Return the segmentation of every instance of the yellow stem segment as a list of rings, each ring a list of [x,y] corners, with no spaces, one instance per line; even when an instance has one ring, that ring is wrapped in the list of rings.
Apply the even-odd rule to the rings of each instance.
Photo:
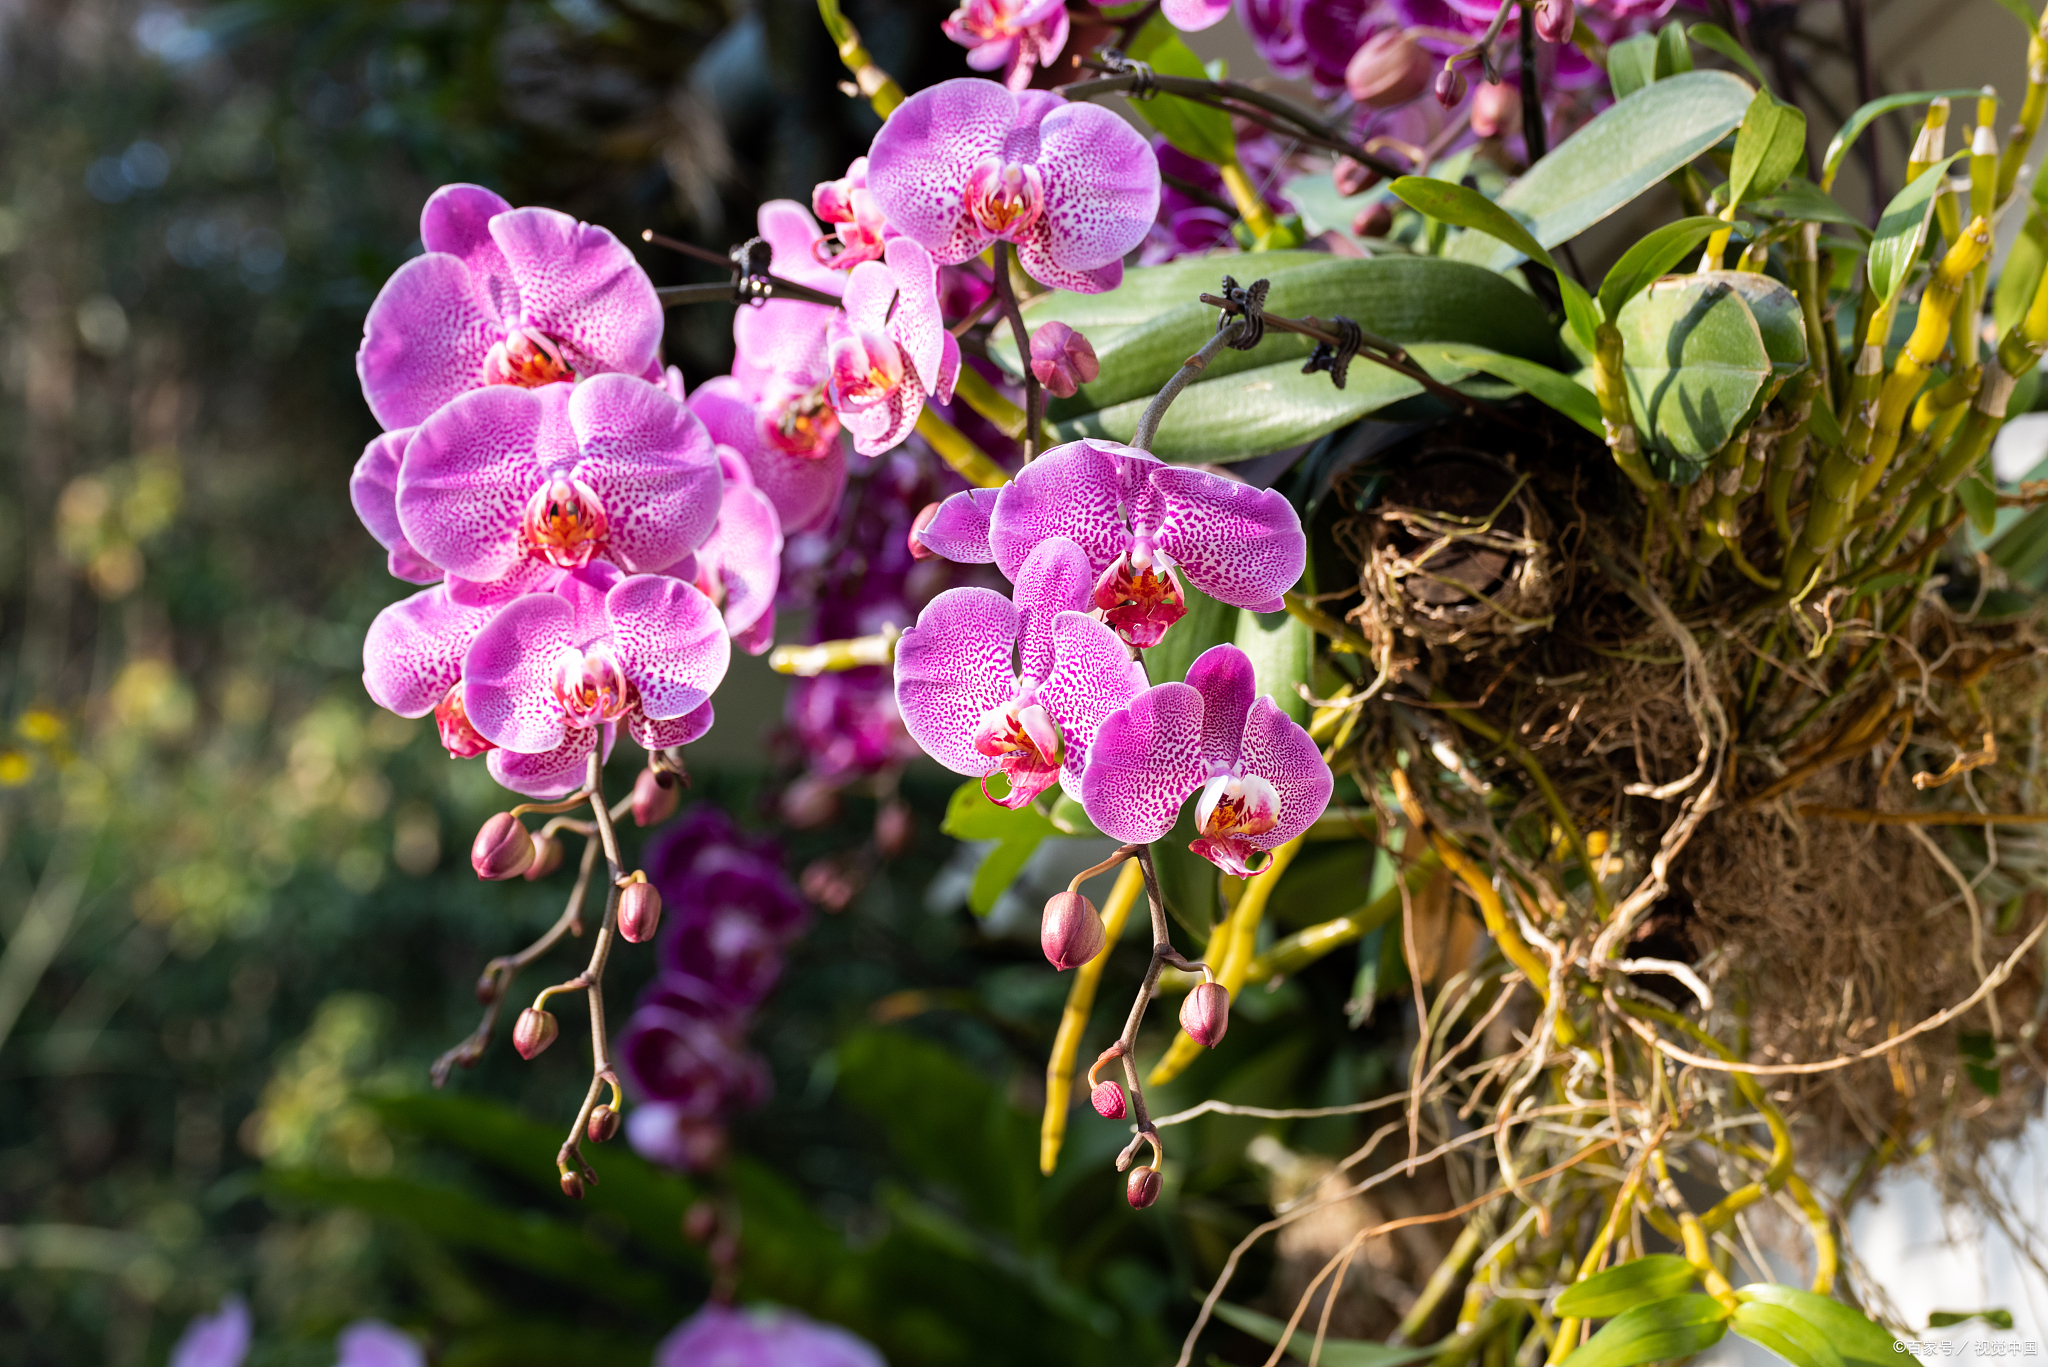
[[[844,15],[837,0],[818,0],[819,11],[841,61],[852,76],[861,95],[868,99],[878,116],[885,119],[907,98],[902,87],[873,61],[871,54],[864,47],[860,33]]]
[[[902,632],[892,626],[875,635],[823,642],[810,645],[785,645],[776,647],[769,655],[769,666],[777,673],[806,677],[875,665],[888,665],[894,662],[896,642]]]
[[[1070,1094],[1078,1053],[1105,966],[1143,889],[1143,872],[1138,860],[1126,861],[1102,909],[1105,936],[1104,949],[1077,970],[1061,1017],[1046,1072],[1046,1101],[1041,1125],[1039,1162],[1042,1174],[1050,1175],[1054,1171],[1064,1139],[1070,1107]]]
[[[1025,411],[1007,398],[975,370],[962,366],[955,384],[954,394],[971,409],[997,427],[1005,436],[1015,440],[1022,440],[1027,420]]]
[[[1009,475],[973,441],[927,406],[922,410],[916,424],[916,429],[948,465],[970,483],[985,488],[997,488],[1009,482]]]

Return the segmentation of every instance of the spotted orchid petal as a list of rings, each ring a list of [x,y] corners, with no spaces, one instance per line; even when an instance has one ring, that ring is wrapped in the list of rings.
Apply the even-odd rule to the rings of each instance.
[[[616,659],[638,695],[640,711],[656,722],[679,718],[702,704],[723,680],[730,661],[730,644],[723,622],[711,600],[692,585],[660,575],[640,575],[624,579],[606,595],[605,602]]]
[[[708,700],[680,717],[666,720],[653,720],[637,709],[628,715],[627,724],[629,733],[635,741],[650,752],[690,744],[708,733],[714,721],[713,704]]]
[[[571,634],[576,614],[569,602],[556,594],[531,594],[502,608],[473,642],[463,662],[464,703],[471,724],[480,735],[506,750],[535,755],[553,751],[562,745],[566,732],[589,728],[570,728],[555,696],[557,671],[564,652],[572,647]]]
[[[580,377],[614,371],[638,378],[657,357],[665,318],[651,282],[629,249],[609,231],[549,208],[525,207],[504,212],[489,220],[489,230],[519,285],[519,315],[515,322],[535,329],[561,344],[566,358]]]
[[[1189,666],[1185,682],[1203,696],[1204,712],[1199,748],[1201,761],[1211,769],[1236,765],[1240,758],[1247,717],[1257,695],[1255,672],[1249,658],[1238,646],[1225,643],[1207,650]]]
[[[480,291],[491,304],[494,315],[501,319],[517,316],[520,304],[519,291],[509,262],[491,234],[489,222],[499,214],[510,211],[512,206],[497,194],[481,186],[457,183],[443,186],[430,196],[421,213],[421,242],[426,252],[448,254],[460,260],[478,282]]]
[[[1298,582],[1306,564],[1306,538],[1296,512],[1283,496],[1271,489],[1258,489],[1203,470],[1162,465],[1151,471],[1130,508],[1134,528],[1140,536],[1149,534],[1155,547],[1182,569],[1191,584],[1222,603],[1265,613],[1282,608],[1282,595]]]
[[[1017,120],[1017,98],[1001,86],[987,81],[959,79],[942,82],[914,95],[896,108],[877,134],[869,151],[868,183],[892,226],[929,249],[941,265],[954,265],[974,257],[995,240],[995,233],[982,226],[969,210],[966,194],[968,177],[979,162],[1004,153]]]
[[[696,554],[697,570],[687,578],[720,600],[726,630],[736,641],[773,608],[778,581],[783,538],[775,509],[766,495],[750,484],[728,484],[722,499],[718,523]],[[757,654],[771,643],[763,640]]]
[[[1017,637],[1018,673],[1043,681],[1051,676],[1055,652],[1055,620],[1065,613],[1087,611],[1094,575],[1081,548],[1063,538],[1051,538],[1036,548],[1020,569],[1013,597],[1019,620]],[[1117,654],[1120,665],[1131,664],[1128,653],[1119,646]]]
[[[492,581],[477,581],[450,575],[446,581],[452,601],[465,606],[498,607],[528,593],[547,592],[554,588],[564,571],[542,560],[528,558],[505,577]]]
[[[1162,0],[1161,13],[1175,28],[1184,31],[1200,31],[1213,26],[1229,13],[1232,0]]]
[[[783,278],[826,293],[839,294],[845,286],[845,275],[817,260],[813,247],[821,234],[819,224],[806,208],[796,201],[784,199],[765,202],[757,211],[757,231],[771,247],[771,270]]]
[[[403,263],[385,284],[366,315],[363,340],[357,354],[357,372],[371,412],[386,430],[417,426],[458,395],[481,385],[486,357],[503,332],[494,308],[467,267],[453,256],[431,252]]]
[[[396,495],[402,452],[413,431],[408,428],[382,434],[368,443],[349,480],[351,501],[365,527],[387,551],[387,565],[392,576],[418,584],[434,583],[444,577],[443,571],[420,555],[405,538],[397,516]]]
[[[997,565],[1013,582],[1018,569],[1039,543],[1051,537],[1064,537],[1079,545],[1098,574],[1130,548],[1131,534],[1122,514],[1128,482],[1124,469],[1133,456],[1151,460],[1133,449],[1086,439],[1049,449],[1000,489],[990,521],[989,542]]]
[[[804,530],[821,523],[837,505],[846,479],[845,459],[836,439],[825,454],[817,456],[797,455],[778,449],[762,437],[760,421],[761,391],[744,376],[720,376],[703,384],[690,398],[689,405],[716,442],[734,448],[744,459],[755,484],[772,502],[786,532]]]
[[[1079,611],[1061,611],[1053,621],[1049,654],[1052,663],[1038,692],[1039,700],[1060,726],[1064,752],[1060,781],[1062,788],[1077,801],[1083,800],[1087,769],[1101,725],[1106,718],[1131,704],[1148,686],[1144,670],[1112,630]]]
[[[580,454],[574,470],[604,499],[611,522],[608,556],[628,572],[653,570],[672,563],[701,543],[717,519],[722,485],[714,442],[701,422],[658,387],[625,375],[604,375],[579,383],[568,395],[568,416]]]
[[[491,750],[486,758],[487,771],[503,786],[528,798],[544,801],[555,800],[579,789],[588,776],[589,760],[602,737],[604,755],[608,760],[616,735],[616,725],[568,729],[560,743],[545,752],[525,753],[503,748]]]
[[[984,716],[1008,703],[1016,691],[1011,652],[1021,624],[1017,608],[1007,597],[986,588],[968,587],[949,590],[936,596],[898,641],[895,674],[897,703],[906,729],[928,755],[953,772],[983,777],[999,771],[999,761],[975,749],[975,734]]]
[[[1100,722],[1081,783],[1083,808],[1097,827],[1119,841],[1143,843],[1161,839],[1174,825],[1183,801],[1210,777],[1200,752],[1204,715],[1204,696],[1186,683],[1167,682],[1152,687]]]
[[[951,337],[944,323],[937,295],[938,269],[929,252],[912,239],[900,237],[890,240],[885,249],[885,261],[898,289],[893,313],[888,320],[894,339],[930,393],[937,388],[946,362],[946,342]]]
[[[889,389],[881,402],[860,410],[841,412],[841,422],[853,439],[855,450],[862,455],[873,456],[880,455],[901,444],[915,429],[916,423],[923,410],[923,396],[916,379],[916,372],[905,366],[906,380]]]
[[[1273,849],[1306,831],[1326,810],[1333,788],[1333,777],[1315,742],[1304,729],[1280,711],[1272,698],[1263,696],[1253,704],[1244,723],[1241,766],[1246,775],[1256,775],[1271,784],[1279,799],[1278,823],[1271,830],[1246,838],[1258,848]]]
[[[763,372],[789,378],[803,388],[823,382],[826,373],[825,332],[836,311],[826,306],[790,300],[772,300],[737,310],[734,321],[735,348],[742,360]],[[846,286],[846,274],[817,263],[810,246],[821,233],[810,213],[794,201],[780,200],[763,205],[756,216],[758,229],[771,248],[771,270],[782,277],[837,296]]]
[[[417,718],[432,712],[462,675],[463,662],[474,640],[494,617],[494,609],[465,607],[452,602],[445,587],[431,588],[383,609],[371,626],[364,643],[364,685],[375,702],[402,717]]]
[[[985,564],[995,561],[995,553],[990,543],[991,517],[1001,491],[997,489],[973,488],[953,495],[941,502],[933,519],[917,532],[920,542],[935,554],[956,563]]]

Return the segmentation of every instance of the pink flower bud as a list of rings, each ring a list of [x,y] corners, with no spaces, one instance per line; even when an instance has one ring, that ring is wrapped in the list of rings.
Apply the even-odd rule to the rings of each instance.
[[[632,796],[632,813],[637,825],[644,828],[661,823],[674,814],[679,805],[680,795],[674,777],[646,768],[637,776]]]
[[[579,1173],[572,1171],[563,1171],[560,1176],[560,1186],[565,1196],[578,1201],[584,1199],[586,1189],[584,1179]]]
[[[915,821],[909,805],[899,799],[884,803],[877,812],[875,826],[875,837],[878,849],[884,857],[893,858],[905,852],[915,838]]]
[[[1520,132],[1522,121],[1521,97],[1518,88],[1504,82],[1497,84],[1482,84],[1474,94],[1471,116],[1471,126],[1474,133],[1483,138],[1513,136]]]
[[[1181,1025],[1189,1036],[1204,1047],[1213,1048],[1223,1039],[1228,1025],[1229,993],[1220,983],[1205,982],[1196,986],[1183,1002],[1179,1015]]]
[[[1369,206],[1357,214],[1353,221],[1352,230],[1355,235],[1361,237],[1385,237],[1391,229],[1393,221],[1393,211],[1387,201],[1381,200]]]
[[[535,1007],[528,1007],[521,1012],[513,1030],[513,1042],[515,1049],[523,1059],[532,1060],[551,1045],[559,1034],[559,1024],[550,1012]]]
[[[709,1241],[717,1231],[719,1223],[719,1215],[716,1207],[709,1201],[700,1199],[692,1204],[685,1212],[682,1222],[682,1230],[684,1237],[693,1243],[704,1243]]]
[[[522,876],[528,881],[537,881],[547,877],[560,867],[565,854],[560,839],[550,835],[535,835],[533,839],[534,855],[533,861]]]
[[[533,863],[536,853],[533,839],[519,820],[508,812],[501,812],[488,819],[480,829],[472,845],[472,865],[479,878],[492,881],[501,881],[521,875]]]
[[[1347,197],[1361,193],[1381,181],[1380,172],[1348,156],[1338,157],[1333,169],[1333,180],[1340,194]]]
[[[941,505],[937,501],[924,506],[916,515],[906,538],[907,546],[913,558],[921,561],[933,558],[936,554],[923,543],[920,534],[937,516]]]
[[[1464,99],[1468,88],[1466,79],[1462,73],[1452,68],[1446,68],[1438,72],[1432,89],[1436,99],[1444,108],[1453,108]]]
[[[856,863],[846,859],[823,856],[806,866],[799,876],[799,887],[804,896],[825,911],[834,914],[844,911],[865,884],[866,876]]]
[[[1355,100],[1377,109],[1387,109],[1406,104],[1422,94],[1429,84],[1431,60],[1426,51],[1400,28],[1386,28],[1374,34],[1352,56],[1345,70],[1345,87]]]
[[[1570,41],[1576,28],[1576,14],[1573,0],[1538,0],[1535,10],[1534,23],[1537,36],[1547,43],[1560,44]]]
[[[658,928],[662,907],[660,894],[653,885],[644,881],[633,881],[622,887],[617,913],[617,922],[620,936],[630,943],[641,943],[651,938]]]
[[[1105,930],[1097,910],[1086,897],[1076,892],[1068,891],[1055,894],[1045,905],[1041,927],[1041,944],[1046,957],[1057,970],[1063,971],[1091,961],[1105,946]]]
[[[616,1136],[621,1126],[619,1114],[608,1105],[602,1104],[594,1109],[589,1118],[587,1129],[588,1138],[594,1143],[602,1143],[607,1142]]]
[[[1141,1167],[1133,1170],[1128,1177],[1126,1193],[1128,1202],[1133,1209],[1143,1209],[1155,1203],[1160,1193],[1161,1177],[1157,1168]]]
[[[1119,1084],[1112,1079],[1105,1079],[1093,1088],[1090,1099],[1097,1113],[1104,1118],[1113,1120],[1122,1119],[1126,1114],[1126,1103],[1124,1094]]]
[[[827,824],[837,815],[839,804],[838,788],[828,780],[813,774],[805,774],[800,776],[784,790],[779,806],[783,820],[794,828],[805,829]]]
[[[1080,385],[1095,381],[1100,371],[1099,359],[1087,338],[1065,323],[1051,322],[1041,326],[1031,337],[1030,372],[1057,398],[1073,397]]]

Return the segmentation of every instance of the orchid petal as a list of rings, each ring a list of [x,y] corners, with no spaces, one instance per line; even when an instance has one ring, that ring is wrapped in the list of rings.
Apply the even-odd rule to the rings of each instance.
[[[1074,267],[1060,260],[1052,244],[1053,224],[1048,215],[1040,219],[1016,245],[1018,263],[1031,278],[1048,287],[1084,294],[1105,293],[1118,287],[1123,279],[1123,263],[1119,259],[1088,269]]]
[[[1161,838],[1173,827],[1184,799],[1203,784],[1208,774],[1199,752],[1203,714],[1203,697],[1188,684],[1169,682],[1152,687],[1102,721],[1092,744],[1081,784],[1083,809],[1098,828],[1122,842],[1147,843]]]
[[[733,644],[748,655],[757,656],[767,652],[775,644],[776,614],[772,601],[766,611],[752,623],[732,635]]]
[[[502,748],[490,750],[486,758],[487,770],[502,786],[531,799],[546,801],[560,798],[578,790],[588,776],[589,762],[602,730],[604,755],[608,759],[617,733],[615,723],[600,727],[567,728],[560,743],[547,751],[528,753]]]
[[[837,447],[822,457],[797,456],[774,448],[761,440],[756,419],[755,397],[743,382],[731,376],[720,376],[699,387],[688,403],[715,440],[739,451],[755,483],[774,505],[785,532],[804,530],[822,521],[837,505],[846,478],[845,457]]]
[[[1235,766],[1239,760],[1247,715],[1257,694],[1255,672],[1250,660],[1239,647],[1226,643],[1208,649],[1189,666],[1185,681],[1203,695],[1204,713],[1201,742],[1201,755],[1208,767]]]
[[[816,260],[813,246],[823,234],[818,222],[804,206],[793,200],[781,199],[762,204],[757,212],[757,231],[771,247],[771,271],[785,280],[838,296],[845,287],[844,274]]]
[[[639,693],[641,710],[653,721],[679,718],[704,702],[723,679],[730,661],[730,643],[719,614],[707,596],[692,585],[657,575],[639,575],[621,581],[606,597],[616,658]]]
[[[990,545],[990,519],[998,500],[1000,489],[972,488],[943,499],[932,521],[918,532],[919,541],[934,554],[957,563],[978,564],[992,563],[996,557]]]
[[[734,485],[725,490],[717,523],[699,552],[701,562],[710,567],[723,591],[723,618],[727,632],[735,637],[772,609],[778,582],[783,538],[773,504],[756,487]]]
[[[1017,688],[1010,657],[1020,624],[1016,607],[1005,596],[985,588],[965,587],[942,592],[925,607],[916,624],[898,639],[895,672],[896,698],[905,728],[924,750],[947,769],[972,777],[997,773],[1000,762],[975,750],[974,735],[984,715],[1010,702]]]
[[[555,594],[532,594],[502,608],[471,644],[462,668],[465,709],[476,732],[500,747],[528,754],[542,754],[558,748],[568,727],[555,693],[555,671],[564,648],[570,645],[575,612],[569,603]]]
[[[857,264],[847,275],[842,305],[846,325],[859,330],[881,334],[887,328],[891,304],[897,292],[897,278],[888,265],[878,261],[870,261]]]
[[[1231,9],[1231,0],[1163,0],[1160,11],[1172,26],[1183,31],[1201,31],[1219,22]]]
[[[1119,260],[1142,241],[1156,219],[1161,184],[1156,157],[1144,136],[1109,109],[1086,103],[1068,103],[1052,110],[1039,126],[1037,163],[1045,184],[1044,239],[1050,260],[1072,270],[1093,270]]]
[[[931,390],[932,397],[942,404],[949,404],[953,402],[955,386],[962,363],[959,343],[949,330],[941,330],[941,357],[938,373]]]
[[[1144,670],[1112,630],[1077,610],[1058,613],[1052,630],[1052,667],[1036,695],[1060,726],[1065,753],[1060,780],[1063,789],[1078,801],[1082,800],[1088,762],[1104,719],[1129,705],[1148,687]]]
[[[402,717],[418,718],[432,711],[462,676],[463,661],[472,643],[494,616],[494,609],[464,607],[451,601],[444,587],[435,587],[386,607],[372,623],[364,642],[364,686],[375,702]]]
[[[1306,539],[1297,513],[1283,496],[1200,470],[1164,465],[1151,471],[1130,512],[1138,533],[1151,532],[1155,546],[1184,571],[1190,584],[1223,603],[1257,611],[1279,610],[1283,594],[1298,582],[1306,565]]]
[[[1016,118],[1017,99],[1000,85],[970,78],[945,81],[912,95],[896,108],[876,135],[869,153],[869,186],[892,226],[929,249],[941,264],[954,265],[976,256],[995,239],[969,212],[964,191],[972,168],[984,157],[1003,153]]]
[[[379,424],[388,430],[419,425],[450,400],[482,383],[485,359],[502,334],[502,325],[469,269],[454,256],[430,252],[404,263],[385,283],[366,316],[356,364],[365,399]]]
[[[556,389],[565,398],[568,386],[553,386],[537,391],[502,385],[470,390],[439,409],[415,432],[399,475],[396,511],[408,541],[431,562],[444,566],[451,575],[486,583],[506,577],[526,559],[518,528],[527,497],[543,478],[535,447],[543,438],[545,395]]]
[[[628,731],[634,740],[649,752],[686,745],[699,739],[709,731],[714,721],[713,704],[708,700],[680,717],[667,720],[656,720],[646,717],[640,709],[632,710],[627,719]]]
[[[856,452],[869,456],[880,455],[901,444],[913,431],[924,406],[924,393],[911,372],[906,374],[905,381],[889,391],[882,402],[858,411],[841,411],[840,420],[846,431],[852,436]]]
[[[781,376],[800,389],[822,383],[828,373],[827,330],[838,311],[828,306],[785,299],[771,299],[762,305],[739,308],[734,317],[735,348],[740,361],[761,373]]]
[[[575,385],[568,398],[568,418],[582,453],[575,470],[597,492],[611,519],[605,554],[627,571],[645,571],[670,565],[701,543],[717,519],[722,484],[713,438],[692,412],[654,385],[627,375],[602,375]]]
[[[1241,766],[1246,773],[1255,774],[1271,783],[1281,799],[1277,826],[1267,832],[1246,838],[1260,848],[1272,849],[1305,832],[1326,811],[1333,788],[1333,777],[1314,740],[1268,697],[1262,696],[1252,706],[1245,722]]]
[[[898,291],[894,313],[888,318],[893,337],[925,384],[928,393],[937,389],[944,367],[946,329],[937,296],[937,268],[928,251],[909,237],[892,238],[885,247],[886,266],[894,278]]]
[[[1020,621],[1018,640],[1019,673],[1043,681],[1053,669],[1055,619],[1065,612],[1085,612],[1089,606],[1094,577],[1082,550],[1066,538],[1050,538],[1035,549],[1019,569],[1013,597]],[[1129,663],[1129,652],[1118,649],[1123,662]]]
[[[520,304],[518,288],[510,266],[488,229],[491,219],[512,209],[509,203],[495,193],[478,185],[457,183],[443,186],[428,199],[421,213],[420,241],[427,252],[449,254],[462,261],[500,321],[517,316]]]
[[[391,575],[413,583],[428,584],[444,578],[443,571],[418,553],[405,538],[397,516],[396,493],[402,453],[414,429],[402,429],[380,435],[367,445],[349,480],[351,502],[365,526],[385,550]]]
[[[1098,574],[1130,547],[1131,537],[1121,509],[1119,459],[1114,449],[1085,439],[1050,449],[1026,467],[1000,491],[991,521],[990,542],[998,568],[1014,582],[1018,568],[1039,542],[1061,535],[1079,545]]]
[[[520,285],[520,321],[560,342],[579,378],[614,371],[638,378],[657,357],[664,323],[663,308],[648,277],[631,252],[611,232],[552,209],[523,206],[490,219],[489,229]]]
[[[498,607],[528,593],[543,593],[551,590],[565,572],[539,558],[524,558],[507,576],[494,581],[478,581],[449,576],[446,581],[452,601],[463,606]]]

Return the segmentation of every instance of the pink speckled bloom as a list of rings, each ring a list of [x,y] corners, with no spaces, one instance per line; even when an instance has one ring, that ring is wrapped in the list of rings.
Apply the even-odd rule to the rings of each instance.
[[[1285,498],[1205,471],[1166,464],[1148,453],[1113,442],[1085,439],[1049,450],[997,492],[971,491],[949,498],[919,536],[925,546],[942,557],[968,563],[994,562],[1013,582],[1026,558],[1049,538],[1066,538],[1082,548],[1096,577],[1093,601],[1110,625],[1131,645],[1149,648],[1186,612],[1177,572],[1204,593],[1226,604],[1256,611],[1277,611],[1306,566],[1306,540],[1297,515]]]
[[[405,428],[380,434],[367,445],[354,470],[350,482],[351,501],[365,527],[386,551],[389,571],[396,578],[419,584],[434,583],[444,577],[444,571],[421,556],[406,539],[397,514],[397,484],[403,453],[414,429]]]
[[[1196,812],[1200,835],[1189,847],[1228,873],[1248,877],[1267,866],[1259,856],[1300,835],[1325,811],[1332,790],[1333,778],[1314,741],[1266,696],[1254,697],[1256,686],[1252,663],[1236,646],[1225,644],[1208,650],[1190,666],[1185,683],[1167,682],[1150,689],[1100,724],[1080,798],[1091,820],[1114,839],[1142,843],[1160,839],[1170,830],[1187,795],[1201,790]]]
[[[533,386],[615,372],[642,377],[656,364],[663,324],[662,308],[647,275],[612,233],[543,207],[512,208],[501,197],[476,185],[454,184],[436,191],[422,211],[421,238],[426,253],[401,265],[382,289],[368,313],[356,364],[365,396],[377,420],[388,429],[416,426],[457,395],[485,385]]]
[[[1211,27],[1229,13],[1232,0],[1163,0],[1160,13],[1175,27],[1184,31],[1198,31]]]
[[[1035,70],[1053,64],[1064,50],[1070,29],[1064,0],[965,0],[941,25],[948,38],[968,49],[967,63],[974,70],[988,72],[1002,70],[1004,85],[1014,92],[1028,88]]]
[[[462,670],[464,701],[471,726],[500,749],[534,757],[576,751],[586,759],[600,736],[622,720],[634,739],[649,750],[686,744],[702,735],[712,722],[709,696],[724,676],[731,646],[716,608],[695,586],[661,575],[623,575],[610,565],[598,563],[562,576],[552,592],[526,594],[497,612],[465,654]],[[499,780],[537,798],[572,791],[582,777],[581,769],[565,762],[546,777],[522,774],[530,786]]]
[[[708,1303],[663,1340],[656,1348],[653,1367],[887,1367],[883,1357],[871,1345],[843,1328],[809,1319],[793,1311],[755,1306],[744,1310]]]
[[[773,644],[775,621],[774,601],[779,580],[783,535],[774,505],[754,484],[745,461],[729,448],[719,447],[720,464],[726,481],[717,524],[695,554],[695,585],[721,609],[727,633],[747,653],[760,655]]]
[[[1090,104],[1071,104],[1046,91],[1014,93],[991,81],[957,79],[939,83],[906,99],[879,131],[869,151],[868,183],[891,225],[930,250],[942,266],[968,261],[999,239],[1013,243],[1023,269],[1042,284],[1088,294],[1113,289],[1121,281],[1122,257],[1144,239],[1157,210],[1161,180],[1147,139],[1110,111]]]
[[[870,261],[855,267],[848,276],[842,311],[832,316],[827,335],[827,398],[861,455],[878,455],[901,443],[914,428],[928,394],[949,403],[960,366],[959,344],[944,325],[937,299],[937,268],[926,249],[906,237],[888,242],[885,263]]]
[[[812,194],[812,209],[818,218],[832,227],[832,237],[818,236],[810,248],[815,259],[837,270],[849,270],[865,261],[880,259],[886,240],[894,234],[867,184],[867,156],[856,158],[841,179],[817,183]]]
[[[407,447],[397,480],[397,514],[406,539],[419,554],[461,582],[454,590],[465,601],[492,601],[544,585],[550,573],[606,559],[629,573],[664,570],[682,560],[705,538],[717,518],[722,484],[713,440],[701,422],[659,386],[633,377],[615,374],[534,390],[498,386],[461,395],[422,424]]]
[[[1057,780],[1077,800],[1096,731],[1104,716],[1134,700],[1145,688],[1145,672],[1111,631],[1083,613],[1092,576],[1086,557],[1072,542],[1049,538],[1019,569],[1014,602],[991,590],[975,587],[951,589],[935,598],[897,643],[896,696],[906,728],[927,753],[954,772],[984,778],[1002,772],[1011,783],[1008,795],[993,800],[1012,808],[1026,804]]]

